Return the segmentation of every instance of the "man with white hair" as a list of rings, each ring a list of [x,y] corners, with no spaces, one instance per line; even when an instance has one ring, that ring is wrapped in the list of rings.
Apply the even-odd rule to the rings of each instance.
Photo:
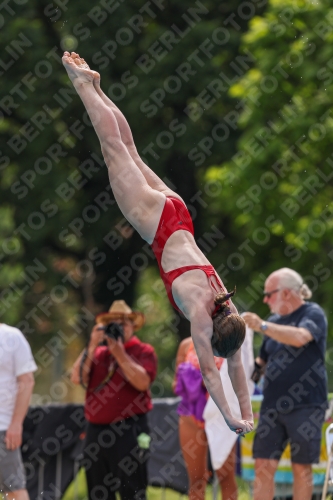
[[[254,500],[271,500],[274,496],[274,475],[281,456],[287,444],[290,443],[292,467],[294,479],[293,486],[293,500],[311,500],[313,487],[312,474],[312,464],[319,461],[321,437],[321,430],[327,406],[327,377],[324,363],[327,331],[327,320],[324,312],[316,303],[304,301],[311,298],[312,293],[299,274],[288,268],[282,268],[269,275],[265,283],[264,302],[269,306],[271,313],[266,322],[256,314],[248,312],[242,315],[249,328],[265,334],[259,356],[256,360],[257,369],[265,372],[264,392],[259,421],[253,447],[253,455],[255,462]]]

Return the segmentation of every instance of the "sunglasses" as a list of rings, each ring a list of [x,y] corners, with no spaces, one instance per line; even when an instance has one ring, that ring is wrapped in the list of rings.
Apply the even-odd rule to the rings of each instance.
[[[274,290],[270,292],[264,292],[263,295],[265,297],[269,299],[270,299],[271,296],[275,293],[281,290],[279,289],[275,289],[277,290]]]

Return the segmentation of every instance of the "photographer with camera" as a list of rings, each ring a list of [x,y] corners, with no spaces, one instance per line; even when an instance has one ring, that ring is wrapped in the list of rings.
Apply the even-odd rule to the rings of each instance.
[[[149,454],[149,429],[146,414],[152,407],[149,388],[156,375],[157,359],[153,346],[141,342],[133,333],[144,325],[144,315],[140,312],[134,312],[122,299],[113,302],[108,312],[99,314],[96,318],[96,323],[91,333],[89,344],[74,364],[71,376],[72,383],[81,384],[86,388],[85,415],[88,423],[84,449],[84,465],[86,473],[89,499],[103,498],[114,499],[117,490],[120,494],[122,500],[145,500],[147,484],[147,462]]]

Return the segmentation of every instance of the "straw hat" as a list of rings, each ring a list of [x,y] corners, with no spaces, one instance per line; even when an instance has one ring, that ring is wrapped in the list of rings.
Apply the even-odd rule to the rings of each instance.
[[[124,300],[115,300],[112,304],[108,312],[103,312],[97,315],[95,319],[96,323],[101,323],[105,325],[115,320],[129,319],[133,322],[134,330],[136,331],[140,329],[144,325],[145,321],[145,317],[143,313],[136,311],[132,311],[132,309],[128,306]]]

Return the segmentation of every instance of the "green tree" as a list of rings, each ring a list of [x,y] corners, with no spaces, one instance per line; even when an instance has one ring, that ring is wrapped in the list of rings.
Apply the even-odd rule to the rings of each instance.
[[[155,2],[100,2],[94,6],[88,2],[50,2],[34,0],[9,6],[0,12],[2,91],[0,125],[3,138],[0,157],[1,197],[12,218],[12,233],[20,242],[15,252],[5,251],[4,258],[9,270],[18,266],[29,275],[30,286],[23,292],[23,285],[11,274],[12,307],[4,312],[1,320],[18,324],[31,338],[46,368],[53,358],[57,359],[58,373],[61,359],[51,341],[61,330],[84,337],[95,313],[107,308],[113,300],[121,297],[131,304],[137,299],[144,281],[153,286],[156,280],[149,268],[156,265],[149,249],[124,220],[113,198],[97,139],[80,101],[76,95],[61,64],[62,50],[77,50],[93,68],[101,72],[103,89],[119,106],[129,120],[139,152],[154,170],[177,190],[191,207],[198,239],[203,249],[211,256],[211,239],[218,241],[226,224],[222,215],[210,221],[203,196],[209,194],[215,207],[215,180],[207,182],[203,175],[207,165],[229,160],[234,153],[238,130],[226,126],[224,117],[233,111],[236,101],[227,91],[253,63],[253,55],[249,51],[239,54],[240,35],[246,30],[248,21],[265,7],[265,0],[248,4],[237,0],[218,4],[213,1]],[[162,342],[158,347],[163,366],[170,365],[170,354],[177,338],[189,335],[188,322],[178,317],[177,328],[173,330],[174,341],[165,348]],[[158,292],[160,300],[155,306],[169,309],[167,315],[173,314],[164,292]],[[10,281],[3,279],[0,302],[5,300]],[[36,339],[35,332],[44,334]]]
[[[325,308],[331,324],[332,316],[330,297],[333,253],[332,240],[333,212],[333,158],[332,153],[333,125],[332,103],[333,89],[333,50],[331,41],[333,36],[333,11],[328,1],[296,3],[290,0],[272,1],[263,15],[254,17],[242,39],[242,46],[253,54],[255,62],[242,78],[231,87],[229,95],[238,101],[242,111],[233,115],[234,123],[243,130],[236,153],[228,162],[212,167],[205,172],[204,179],[220,180],[223,195],[210,205],[211,212],[228,214],[229,221],[227,229],[232,239],[233,249],[227,245],[224,262],[228,281],[232,284],[237,280],[241,293],[239,303],[241,308],[254,310],[263,316],[269,312],[261,303],[261,293],[265,276],[277,268],[286,266],[293,268],[302,274],[314,293],[314,299]]]

